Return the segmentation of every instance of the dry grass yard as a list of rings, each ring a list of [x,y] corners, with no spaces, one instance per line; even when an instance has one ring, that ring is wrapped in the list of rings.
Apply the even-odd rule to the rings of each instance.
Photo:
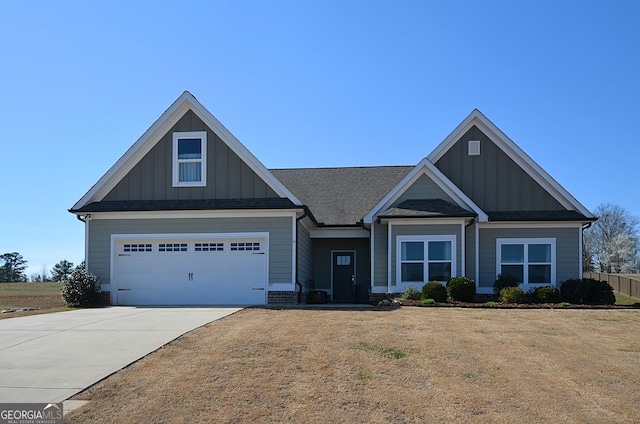
[[[3,319],[38,314],[64,311],[70,310],[65,304],[61,296],[62,283],[54,282],[47,282],[45,283],[0,283],[0,311],[8,311],[4,313],[0,313],[0,319]]]
[[[404,307],[387,311],[356,311],[249,309],[195,330],[75,397],[91,402],[64,417],[68,423],[117,423],[164,422],[284,423],[640,423],[640,310],[510,310]]]

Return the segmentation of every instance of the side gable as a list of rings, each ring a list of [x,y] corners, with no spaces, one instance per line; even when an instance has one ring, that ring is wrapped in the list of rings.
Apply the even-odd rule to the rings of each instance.
[[[589,219],[594,218],[592,214],[476,108],[427,158],[481,208],[487,212],[559,211],[575,211]],[[479,155],[470,155],[468,151],[468,142],[472,140],[480,140]]]
[[[364,219],[364,223],[371,224],[379,216],[390,208],[405,203],[409,200],[423,200],[427,199],[436,200],[443,200],[454,204],[465,210],[474,212],[482,222],[489,220],[487,214],[456,186],[426,158],[425,158],[379,202],[371,209]]]
[[[174,200],[198,198],[226,199],[252,197],[278,197],[288,199],[295,205],[302,206],[301,202],[236,138],[201,104],[186,90],[81,199],[73,206],[72,211],[79,210],[83,207],[94,202],[122,200]],[[213,166],[208,168],[209,175],[213,176],[210,187],[171,187],[171,172],[172,160],[167,141],[175,130],[181,131],[206,130],[208,134],[208,143],[214,154],[210,154],[208,158]],[[152,174],[151,179],[148,173],[155,166],[159,167]],[[230,188],[222,188],[228,184]]]

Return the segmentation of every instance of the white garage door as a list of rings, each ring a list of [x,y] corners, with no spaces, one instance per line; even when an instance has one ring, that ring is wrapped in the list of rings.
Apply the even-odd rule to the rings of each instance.
[[[158,238],[148,239],[140,238],[116,240],[115,245],[116,297],[115,302],[119,305],[249,305],[266,303],[267,269],[266,238]]]

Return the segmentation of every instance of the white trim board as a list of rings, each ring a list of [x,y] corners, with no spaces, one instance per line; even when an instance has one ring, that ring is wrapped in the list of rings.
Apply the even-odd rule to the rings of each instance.
[[[508,156],[549,193],[565,208],[578,211],[588,218],[595,218],[587,209],[530,157],[512,140],[485,116],[478,109],[474,109],[427,157],[432,163],[436,163],[472,126],[476,126],[489,138]]]
[[[160,140],[188,110],[192,110],[204,123],[210,129],[261,178],[280,196],[290,199],[296,205],[302,206],[302,202],[298,199],[230,132],[189,92],[185,91],[152,125],[71,209],[76,210],[90,203],[102,200]]]
[[[182,211],[142,211],[120,212],[98,212],[86,214],[88,220],[113,219],[165,219],[188,218],[260,218],[283,217],[296,217],[299,210],[278,209],[280,210],[204,210]]]
[[[488,215],[442,173],[428,158],[424,158],[405,178],[401,181],[377,204],[372,209],[364,218],[364,223],[371,224],[380,212],[387,210],[407,190],[423,175],[425,175],[432,180],[435,184],[455,201],[457,205],[465,209],[474,211],[477,214],[480,221],[488,221]]]

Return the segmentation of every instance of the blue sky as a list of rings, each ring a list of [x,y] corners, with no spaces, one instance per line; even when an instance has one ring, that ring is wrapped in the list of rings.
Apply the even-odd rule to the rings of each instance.
[[[0,1],[0,126],[3,130],[0,172],[0,253],[18,251],[29,262],[29,276],[64,259],[79,263],[84,257],[84,227],[68,210],[185,90],[189,90],[269,168],[417,164],[475,108],[479,109],[590,210],[605,202],[617,203],[639,217],[640,101],[640,1],[547,1],[525,2],[503,1],[257,1],[231,0],[190,2],[96,2]]]

